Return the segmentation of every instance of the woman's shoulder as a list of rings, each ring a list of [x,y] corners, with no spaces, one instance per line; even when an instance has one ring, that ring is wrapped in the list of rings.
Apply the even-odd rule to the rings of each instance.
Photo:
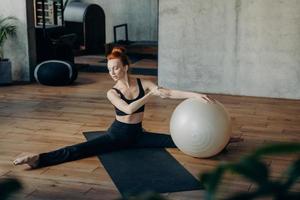
[[[110,88],[107,92],[107,96],[112,95],[116,95],[120,96],[119,92],[120,94],[120,90],[114,86],[115,87]]]
[[[121,95],[119,91],[115,88],[112,88],[108,90],[106,95],[108,99],[112,102],[114,102],[112,101],[118,98],[121,98]]]
[[[146,79],[140,79],[144,89],[149,89],[150,91],[153,87],[157,87],[157,86],[152,80]]]
[[[152,81],[148,79],[138,78],[136,79],[140,80],[142,84],[154,84],[153,81]]]
[[[109,91],[113,91],[120,90],[120,88],[118,84],[116,83],[112,86],[113,87],[108,90]]]

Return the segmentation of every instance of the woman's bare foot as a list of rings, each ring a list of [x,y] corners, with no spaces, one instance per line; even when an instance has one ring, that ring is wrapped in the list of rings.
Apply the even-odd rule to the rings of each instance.
[[[27,164],[32,168],[36,168],[38,166],[39,156],[38,154],[33,154],[31,153],[25,154],[24,153],[22,154],[17,158],[13,161],[14,165],[18,165]]]

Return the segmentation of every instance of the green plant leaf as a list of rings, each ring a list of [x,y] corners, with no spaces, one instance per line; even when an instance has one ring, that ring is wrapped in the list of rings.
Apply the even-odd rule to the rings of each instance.
[[[10,16],[6,17],[0,17],[0,27],[2,23],[6,23],[8,21],[16,21],[17,19],[17,18],[13,16]]]
[[[9,196],[11,194],[21,189],[22,187],[21,183],[16,179],[14,178],[7,178],[5,179],[1,179],[0,184],[0,196],[1,200],[7,199]]]
[[[2,46],[4,42],[8,37],[9,36],[13,37],[14,36],[16,35],[16,26],[14,25],[9,24],[5,24],[1,26],[0,27],[0,46]]]
[[[294,153],[300,152],[300,144],[298,143],[282,143],[278,144],[273,144],[265,146],[255,151],[251,156],[258,157],[265,155],[272,155],[276,154],[277,155],[279,154]]]
[[[204,173],[200,176],[200,180],[201,182],[205,188],[207,193],[206,194],[206,199],[212,200],[213,198],[214,200],[214,194],[215,194],[220,181],[226,169],[228,164],[222,164],[212,172],[208,173]]]
[[[10,16],[8,17],[4,17],[6,18],[0,17],[0,60],[1,60],[3,55],[3,51],[2,47],[6,39],[10,36],[12,37],[16,35],[16,32],[17,28],[15,24],[17,18]]]
[[[300,193],[298,192],[299,193],[290,192],[290,193],[286,195],[286,199],[291,200],[299,200],[300,198]]]
[[[230,171],[238,174],[245,177],[249,180],[254,181],[258,186],[257,190],[251,193],[240,193],[231,197],[237,199],[251,199],[254,195],[258,197],[271,196],[277,199],[284,197],[284,199],[291,199],[286,197],[292,195],[291,198],[297,198],[298,193],[293,193],[289,192],[289,187],[293,184],[299,179],[300,175],[300,160],[295,161],[289,168],[288,173],[288,178],[284,185],[282,182],[269,180],[269,170],[265,163],[260,161],[260,157],[264,155],[274,155],[300,152],[300,144],[294,143],[283,143],[279,144],[273,144],[262,147],[254,152],[254,153],[241,159],[238,163],[222,164],[217,167],[213,172],[200,175],[200,180],[204,185],[207,190],[207,194],[206,199],[210,200],[214,199],[218,186],[221,181],[222,176],[226,171]]]
[[[128,200],[167,200],[164,197],[156,193],[152,192],[146,192],[142,194],[135,197],[129,197],[128,199],[126,198]]]
[[[263,184],[268,181],[269,171],[266,165],[265,164],[254,157],[247,157],[243,159],[242,159],[236,164],[232,164],[230,168],[230,171],[239,174],[243,176],[249,180],[256,182],[258,184]]]
[[[251,200],[260,195],[259,193],[255,191],[256,192],[249,192],[247,193],[243,192],[235,194],[234,195],[230,197],[225,199],[226,200]]]
[[[287,176],[288,178],[284,184],[284,187],[288,188],[286,189],[288,190],[293,184],[297,182],[297,181],[300,177],[300,159],[299,159],[295,161],[289,166],[287,173]]]

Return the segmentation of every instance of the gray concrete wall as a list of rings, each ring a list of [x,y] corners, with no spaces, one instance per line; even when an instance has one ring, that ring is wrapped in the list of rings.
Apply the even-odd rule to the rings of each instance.
[[[4,57],[9,58],[12,63],[12,76],[13,80],[24,81],[29,81],[29,60],[28,33],[27,24],[26,1],[22,0],[23,1],[17,0],[1,0],[0,5],[0,15],[4,17],[9,16],[14,16],[18,18],[17,25],[17,37],[14,39],[8,39],[4,46]]]
[[[103,9],[105,13],[106,17],[106,42],[108,43],[113,41],[113,26],[120,24],[127,23],[128,25],[128,30],[129,40],[139,41],[142,40],[151,40],[158,41],[158,0],[82,0],[82,2],[94,3],[100,5]]]
[[[159,0],[159,84],[165,87],[203,92],[243,95],[300,99],[300,0],[228,0],[224,1],[214,0]]]

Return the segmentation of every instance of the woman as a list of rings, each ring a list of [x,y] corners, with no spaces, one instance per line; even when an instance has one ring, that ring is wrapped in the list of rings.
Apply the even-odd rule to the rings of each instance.
[[[15,165],[27,164],[32,168],[38,168],[76,160],[92,156],[125,148],[158,147],[175,147],[170,135],[145,133],[143,132],[142,125],[145,103],[153,96],[159,96],[163,98],[174,98],[178,99],[191,98],[196,98],[207,103],[214,101],[207,96],[197,93],[166,89],[160,88],[151,81],[132,78],[128,75],[129,63],[128,58],[122,48],[114,48],[112,52],[107,57],[108,63],[107,63],[110,76],[116,82],[113,88],[107,92],[107,97],[112,104],[114,105],[116,113],[116,118],[106,133],[92,140],[70,146],[67,146],[50,152],[38,154],[29,154],[20,157],[13,161]]]

